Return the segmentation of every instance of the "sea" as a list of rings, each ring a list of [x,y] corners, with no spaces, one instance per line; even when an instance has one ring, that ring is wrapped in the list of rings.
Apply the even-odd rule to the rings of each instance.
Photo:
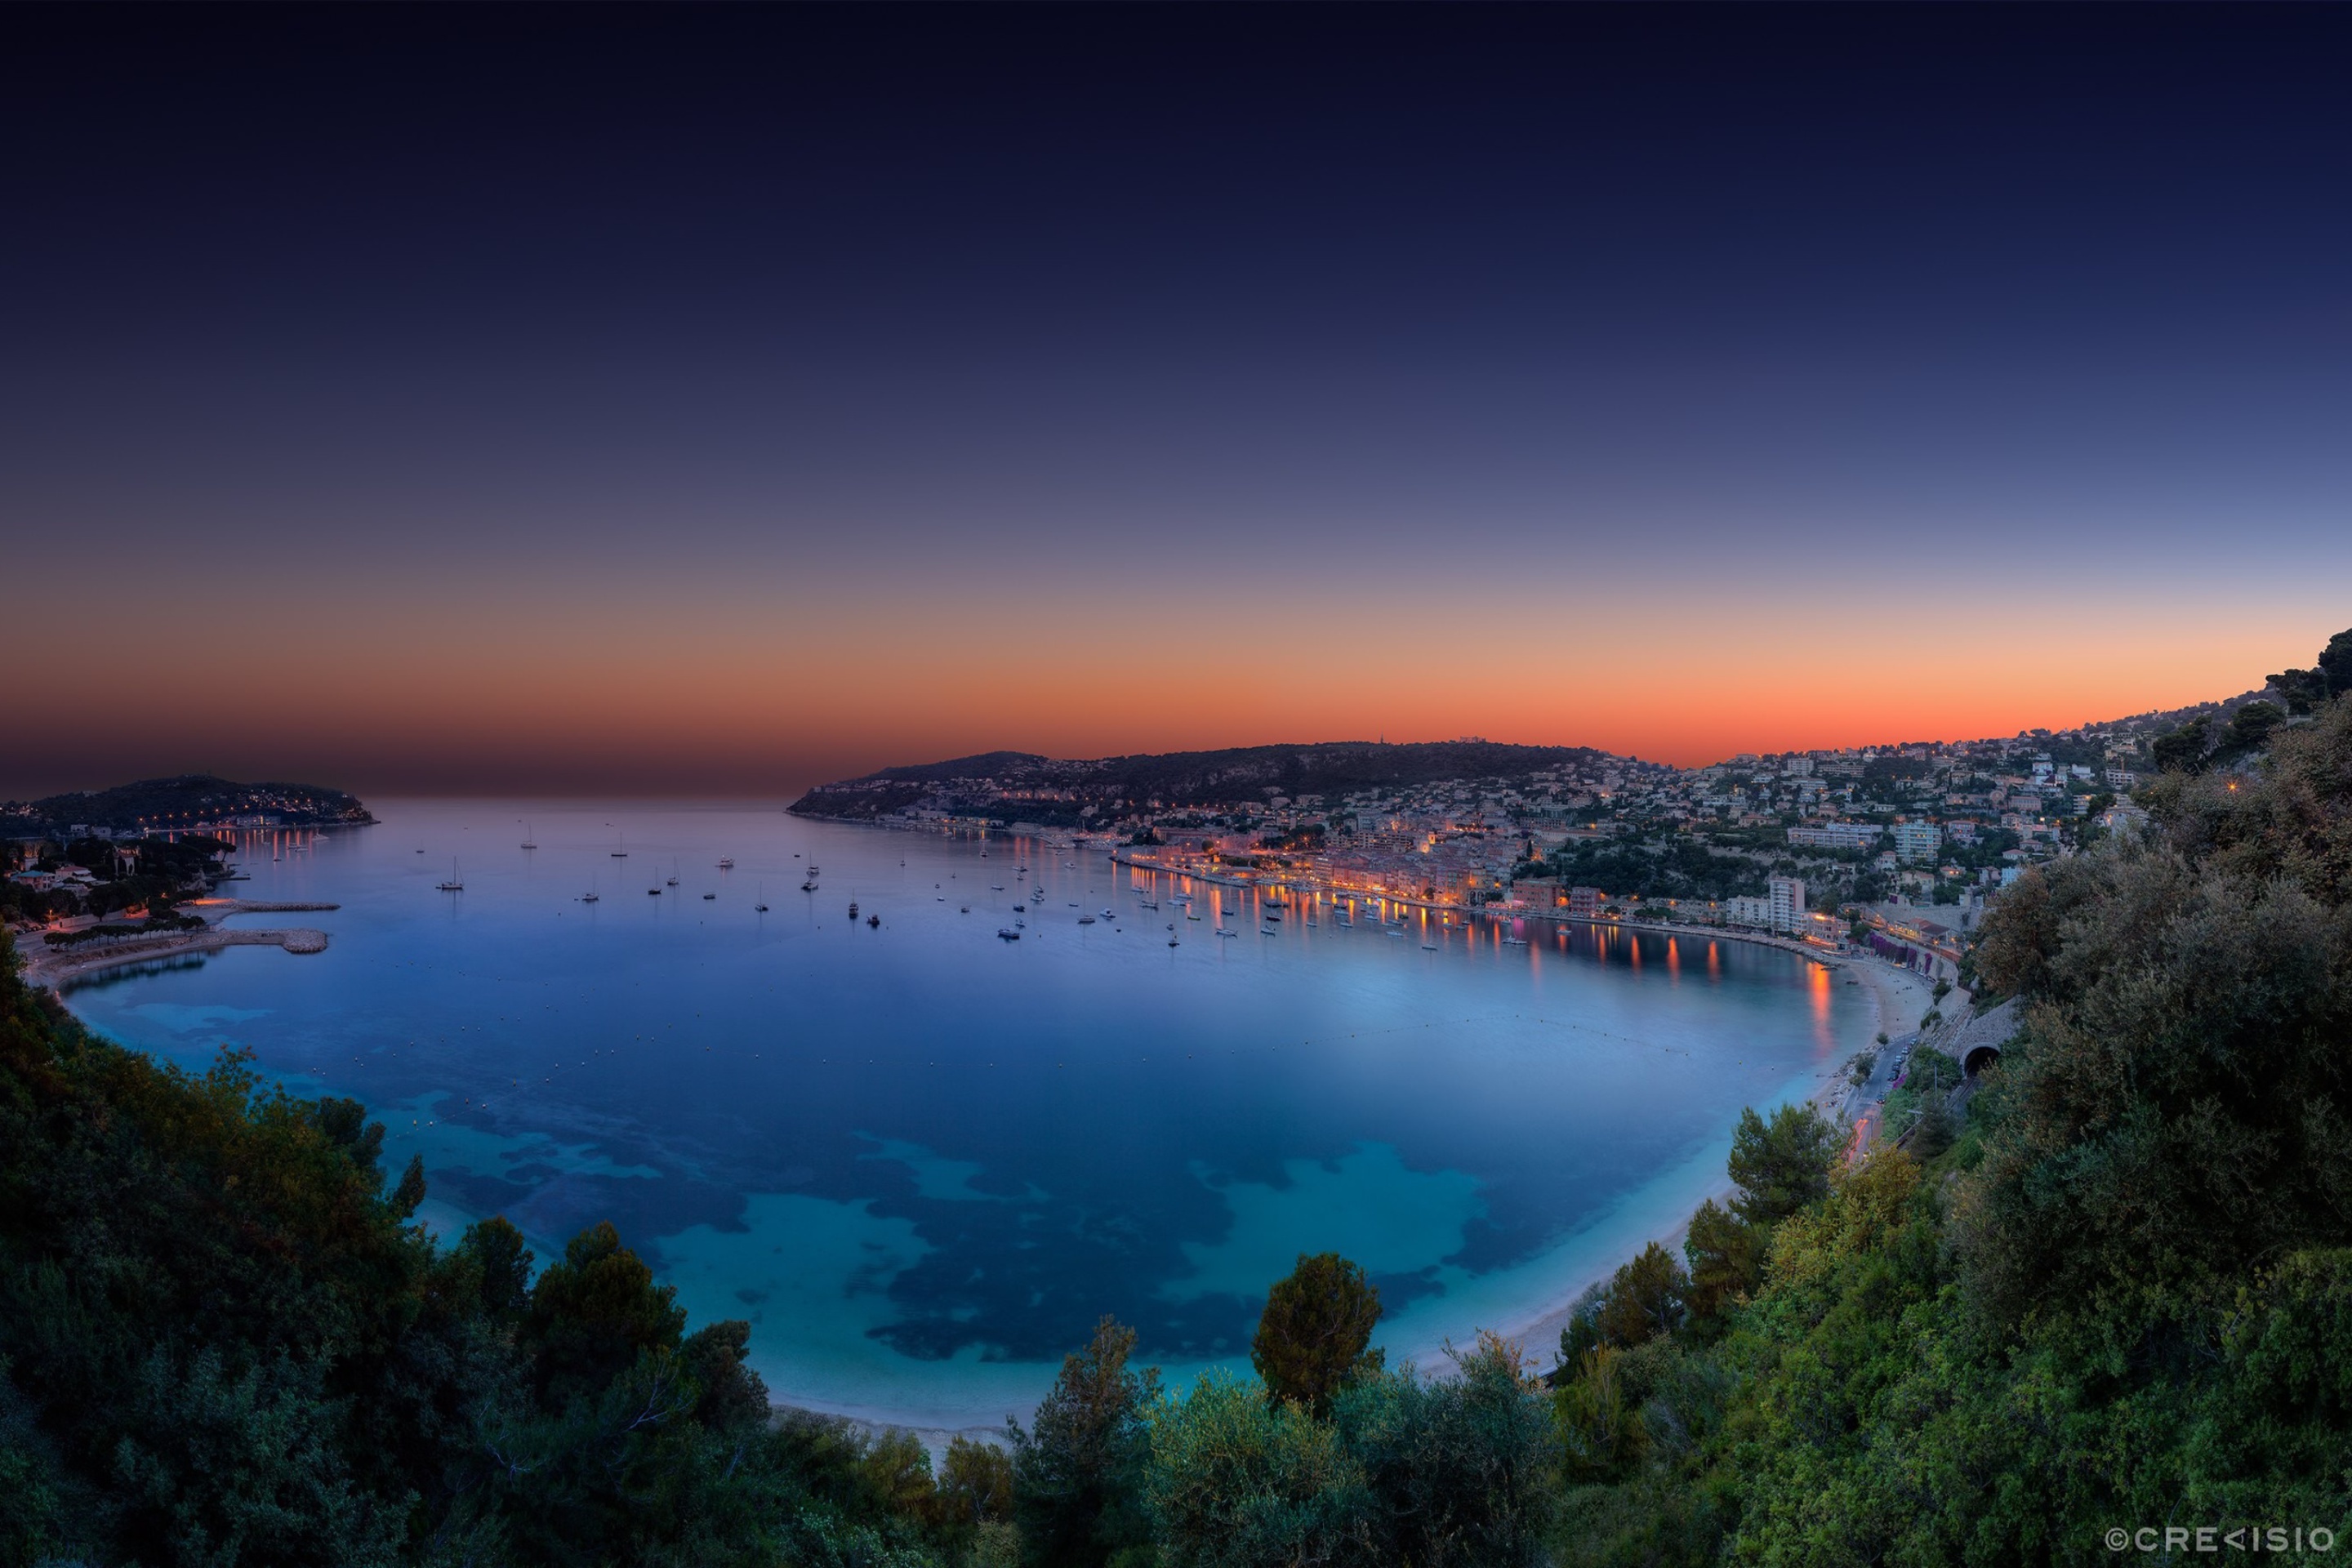
[[[1116,865],[1105,847],[1001,834],[960,837],[800,819],[773,805],[389,800],[371,826],[246,834],[226,895],[340,905],[331,912],[231,916],[236,925],[324,929],[323,953],[247,946],[89,976],[66,999],[88,1025],[194,1072],[236,1047],[292,1094],[356,1097],[385,1125],[388,1173],[421,1154],[430,1192],[419,1216],[443,1233],[502,1214],[548,1258],[582,1228],[610,1219],[699,1323],[748,1320],[753,1363],[780,1403],[936,1429],[992,1426],[1030,1408],[1105,1314],[1137,1329],[1139,1353],[1178,1387],[1213,1366],[1242,1370],[1266,1289],[1304,1254],[1335,1250],[1364,1267],[1382,1296],[1380,1342],[1396,1363],[1533,1323],[1718,1189],[1738,1112],[1799,1099],[1876,1028],[1869,991],[1797,954],[1752,943],[1433,912],[1238,889]]]

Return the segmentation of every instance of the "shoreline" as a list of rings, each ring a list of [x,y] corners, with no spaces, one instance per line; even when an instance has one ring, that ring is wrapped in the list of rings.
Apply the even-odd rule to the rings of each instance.
[[[1753,930],[1706,925],[1647,921],[1636,919],[1576,916],[1562,910],[1456,905],[1388,892],[1333,890],[1307,879],[1244,879],[1233,875],[1169,868],[1121,852],[1135,847],[1115,846],[1108,852],[1113,863],[1161,876],[1187,879],[1239,889],[1293,889],[1334,900],[1349,900],[1385,903],[1490,921],[1533,920],[1664,935],[1743,942],[1780,949],[1833,967],[1854,956],[1853,950],[1827,950],[1799,939]]]
[[[1334,890],[1308,878],[1270,878],[1171,868],[1137,856],[1153,847],[1120,843],[1054,845],[1045,834],[1025,834],[1007,827],[988,829],[978,837],[1034,837],[1055,847],[1101,847],[1114,864],[1160,876],[1185,879],[1241,890],[1292,889],[1335,900],[1353,899],[1490,921],[1533,920],[1675,936],[1741,942],[1778,948],[1836,968],[1866,955],[1861,949],[1827,950],[1796,938],[1748,929],[1572,915],[1560,909],[1515,909],[1448,904],[1391,892]],[[803,819],[890,831],[922,832],[928,828],[913,824],[809,814]],[[1900,1031],[1888,1027],[1882,1006],[1881,1026],[1891,1036]]]
[[[184,907],[208,921],[205,928],[125,936],[87,948],[51,948],[35,931],[17,933],[26,983],[54,987],[110,967],[220,951],[232,946],[277,946],[292,954],[312,954],[326,951],[329,934],[312,928],[260,930],[227,927],[221,922],[236,914],[327,911],[340,908],[334,903],[264,901],[232,899],[189,900]]]
[[[214,952],[235,946],[278,946],[291,953],[310,954],[324,952],[330,942],[327,932],[310,928],[269,930],[227,930],[215,927],[202,931],[189,931],[123,939],[105,948],[90,951],[42,949],[27,955],[23,968],[26,984],[54,987],[109,967]]]
[[[1605,1283],[1626,1262],[1653,1242],[1678,1255],[1693,1215],[1706,1201],[1724,1202],[1735,1190],[1727,1172],[1719,1168],[1705,1189],[1679,1207],[1671,1224],[1645,1228],[1603,1259],[1585,1266],[1564,1285],[1549,1291],[1540,1306],[1502,1324],[1474,1326],[1469,1332],[1491,1331],[1520,1348],[1522,1364],[1539,1375],[1549,1373],[1556,1361],[1558,1341],[1578,1300],[1594,1285]],[[1811,1089],[1805,1095],[1782,1100],[1777,1104],[1809,1105],[1836,1126],[1844,1126],[1843,1110],[1851,1089],[1846,1081],[1851,1055],[1826,1062],[1811,1079]],[[1450,1363],[1443,1342],[1436,1345],[1414,1345],[1405,1350],[1399,1358],[1424,1375],[1444,1372]],[[1470,1342],[1465,1340],[1453,1340],[1456,1348]],[[1606,1225],[1609,1216],[1604,1215],[1594,1226]]]
[[[1547,1280],[1539,1275],[1517,1303],[1486,1315],[1468,1300],[1449,1321],[1414,1328],[1391,1343],[1396,1362],[1424,1373],[1447,1371],[1444,1344],[1466,1345],[1483,1330],[1516,1342],[1548,1372],[1559,1331],[1578,1297],[1653,1241],[1678,1250],[1693,1212],[1708,1197],[1720,1201],[1731,1187],[1717,1157],[1703,1186],[1686,1165],[1678,1174],[1694,1180],[1669,1206],[1648,1200],[1638,1187],[1555,1246],[1584,1254]],[[102,948],[51,950],[27,943],[26,980],[64,989],[74,980],[112,967],[163,961],[242,945],[276,945],[299,953],[324,951],[328,935],[312,930],[230,930],[229,916],[336,909],[335,905],[215,898],[189,900],[185,908],[210,922],[205,929],[114,939]],[[1898,1035],[1926,1005],[1926,983],[1863,952],[1840,952],[1765,933],[1623,920],[1584,920],[1559,910],[1457,908],[1423,900],[1356,893],[1408,907],[1491,921],[1540,919],[1703,940],[1743,941],[1775,947],[1828,969],[1842,969],[1869,986],[1879,1031]],[[901,1410],[824,1399],[780,1387],[770,1395],[771,1409],[845,1421],[864,1431],[909,1433],[937,1453],[954,1438],[1001,1442],[1005,1414],[1027,1415],[1026,1400],[985,1416],[952,1399]],[[1835,1059],[1788,1079],[1771,1103],[1814,1103],[1834,1116],[1846,1096],[1841,1091],[1846,1060]],[[1171,869],[1135,857],[1126,846],[1094,844],[1073,847],[1101,848],[1115,865],[1232,888],[1328,892],[1307,881],[1269,881]],[[1056,1367],[1038,1365],[1038,1393],[1051,1382]]]
[[[1869,990],[1875,1026],[1873,1033],[1894,1039],[1913,1032],[1932,1002],[1930,983],[1912,971],[1895,967],[1864,947],[1830,951],[1800,940],[1755,931],[1570,915],[1565,910],[1470,908],[1382,892],[1336,892],[1307,879],[1265,878],[1169,868],[1135,853],[1141,847],[1115,844],[1104,847],[1112,863],[1130,869],[1244,891],[1278,888],[1336,900],[1350,898],[1486,921],[1538,920],[1697,940],[1741,942],[1775,948],[1850,977]],[[1395,1347],[1397,1362],[1425,1376],[1448,1369],[1447,1346],[1464,1347],[1484,1331],[1519,1346],[1523,1364],[1539,1374],[1551,1371],[1558,1338],[1579,1298],[1653,1242],[1678,1254],[1696,1211],[1707,1201],[1723,1202],[1735,1191],[1727,1171],[1717,1170],[1704,1189],[1678,1206],[1672,1222],[1646,1228],[1544,1293],[1539,1302],[1493,1324],[1464,1323],[1465,1338],[1444,1335]],[[1846,1129],[1854,1089],[1848,1079],[1852,1053],[1821,1064],[1803,1092],[1775,1103],[1809,1105],[1835,1127]],[[905,1431],[929,1441],[959,1434],[970,1436],[999,1429],[894,1423],[871,1411],[816,1411],[839,1415],[867,1431]],[[813,1408],[780,1399],[773,1403],[778,1410]],[[847,826],[888,826],[895,825],[845,821]]]

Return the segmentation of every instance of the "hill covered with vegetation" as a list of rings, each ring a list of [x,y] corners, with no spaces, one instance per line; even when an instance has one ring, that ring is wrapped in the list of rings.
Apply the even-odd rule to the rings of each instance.
[[[1529,746],[1461,740],[1402,744],[1360,742],[1266,746],[1084,760],[1054,759],[1023,752],[997,752],[938,763],[895,767],[811,789],[789,808],[805,816],[870,819],[930,798],[951,807],[1050,823],[1076,820],[1088,806],[1108,818],[1151,804],[1215,807],[1238,800],[1262,805],[1269,796],[1335,796],[1373,789],[1394,790],[1454,779],[1518,782],[1548,770],[1613,759],[1592,748]]]
[[[92,827],[125,834],[229,822],[247,817],[266,817],[282,826],[362,825],[375,820],[355,795],[324,786],[280,782],[242,784],[207,774],[184,774],[0,805],[0,832],[59,837]]]

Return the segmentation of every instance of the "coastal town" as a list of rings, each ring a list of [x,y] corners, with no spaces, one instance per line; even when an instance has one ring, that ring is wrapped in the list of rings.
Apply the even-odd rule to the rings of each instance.
[[[867,775],[809,791],[794,812],[933,832],[1033,834],[1108,846],[1125,864],[1217,881],[1531,919],[1703,927],[1839,952],[1859,945],[1935,983],[1960,980],[1969,938],[1990,904],[2026,869],[2145,818],[2130,794],[2162,766],[2159,748],[2187,735],[2210,757],[2288,719],[2300,693],[2267,688],[2221,703],[2010,737],[1741,755],[1682,769],[1583,749],[1504,746],[1474,739],[1438,745],[1321,746],[1073,763],[1009,752]]]
[[[798,815],[958,835],[1019,834],[1107,847],[1122,864],[1217,882],[1493,917],[1707,930],[1834,952],[1861,947],[1933,983],[1963,984],[1970,937],[1990,904],[2026,869],[2144,818],[2130,794],[2183,744],[2222,762],[2310,705],[2291,678],[2221,703],[2011,737],[1744,754],[1685,769],[1585,748],[1517,746],[1487,742],[1344,743],[1076,762],[1005,752],[879,773],[811,789],[790,807]],[[332,788],[186,775],[0,806],[0,915],[54,960],[71,949],[82,963],[217,924],[232,840],[257,832],[305,832],[373,820],[356,798]],[[281,933],[294,952],[316,933]]]
[[[57,983],[98,967],[244,945],[270,945],[300,954],[324,951],[328,937],[313,929],[268,930],[228,926],[230,915],[331,909],[333,905],[253,901],[221,896],[223,885],[242,879],[230,857],[257,836],[308,837],[330,826],[363,826],[374,820],[356,798],[341,791],[293,784],[238,784],[207,775],[184,775],[0,806],[0,920],[16,933],[30,980]]]

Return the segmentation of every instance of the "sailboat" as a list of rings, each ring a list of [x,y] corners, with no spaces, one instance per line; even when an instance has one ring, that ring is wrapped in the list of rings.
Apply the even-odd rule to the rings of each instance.
[[[520,847],[525,850],[535,850],[537,847],[534,840],[535,837],[530,830],[527,821],[525,839]]]
[[[679,878],[677,868],[677,862],[674,858],[674,867],[673,873],[667,879],[666,885],[671,887],[677,887],[679,883]]]
[[[619,847],[610,853],[612,858],[626,858],[625,840],[625,833],[621,833],[618,837]]]
[[[447,892],[462,891],[464,887],[458,872],[457,860],[453,858],[452,871],[449,878],[436,885],[436,890]]]
[[[599,901],[599,895],[595,889],[593,876],[592,872],[592,888],[589,893],[583,896],[580,901],[592,904]]]
[[[769,907],[764,900],[764,888],[762,883],[756,897],[758,900],[755,904],[755,910],[761,913],[768,912]]]

